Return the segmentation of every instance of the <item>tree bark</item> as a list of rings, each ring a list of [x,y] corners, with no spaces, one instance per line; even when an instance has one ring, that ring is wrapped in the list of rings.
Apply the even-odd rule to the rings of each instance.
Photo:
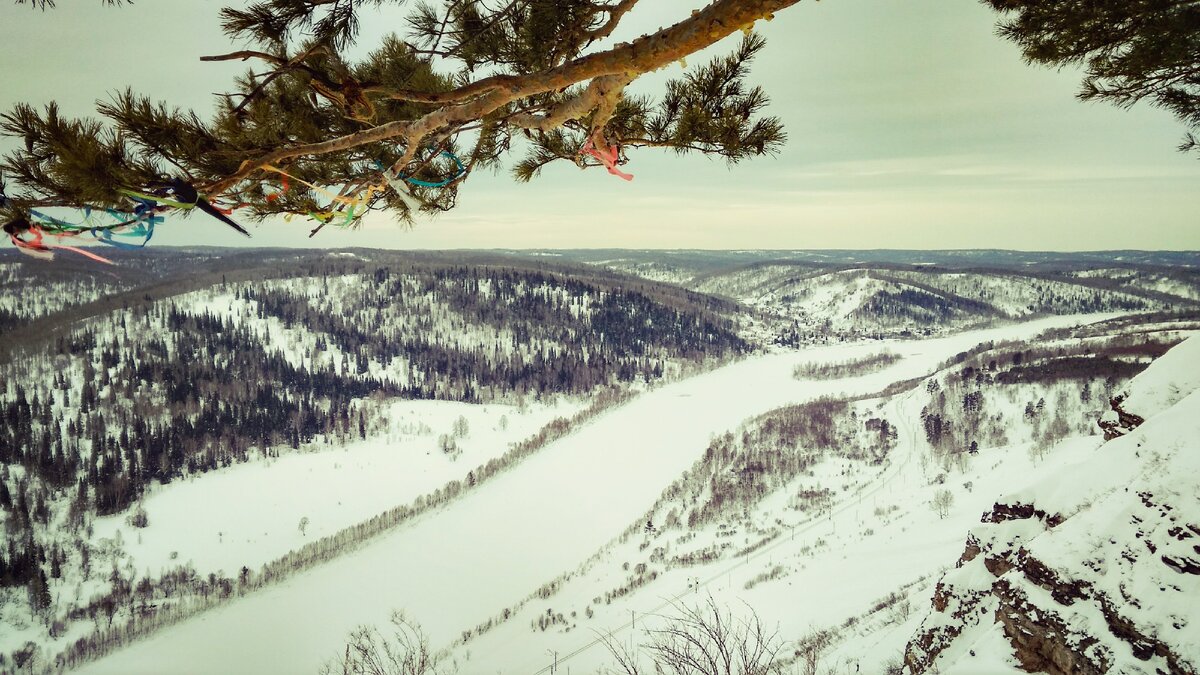
[[[279,149],[243,163],[235,173],[206,187],[203,191],[212,199],[266,165],[297,157],[332,153],[391,139],[401,139],[408,147],[397,165],[402,166],[415,159],[424,139],[433,134],[482,117],[508,104],[534,95],[561,90],[578,83],[608,76],[614,77],[605,84],[632,81],[641,75],[661,68],[716,43],[736,31],[751,27],[759,19],[771,20],[774,13],[795,4],[801,0],[717,0],[674,25],[602,52],[587,55],[546,71],[519,76],[507,75],[489,77],[451,92],[444,93],[394,92],[393,97],[407,100],[436,102],[438,98],[452,103],[412,121],[395,121],[323,142]],[[597,105],[582,110],[585,100],[557,114],[552,110],[549,116],[558,119],[563,114],[586,114],[611,98],[607,90],[604,96],[595,95]],[[533,116],[518,118],[526,125],[538,126]],[[594,139],[601,131],[592,129]]]

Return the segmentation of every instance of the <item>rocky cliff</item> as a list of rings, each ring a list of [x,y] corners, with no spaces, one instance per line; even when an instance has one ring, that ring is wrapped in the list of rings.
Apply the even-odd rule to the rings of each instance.
[[[936,587],[930,613],[906,648],[905,663],[913,673],[1047,672],[1054,675],[1116,673],[1197,673],[1200,663],[1200,339],[1189,339],[1163,356],[1133,381],[1101,423],[1110,442],[1099,444],[1093,456],[1069,473],[1047,477],[1029,490],[1000,499],[969,534],[963,555]]]

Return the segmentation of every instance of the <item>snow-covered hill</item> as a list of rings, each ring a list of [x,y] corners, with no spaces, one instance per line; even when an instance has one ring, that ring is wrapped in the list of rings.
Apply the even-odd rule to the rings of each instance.
[[[1160,311],[1195,307],[1195,301],[1190,295],[1178,296],[1128,285],[1104,284],[1095,277],[1054,277],[1017,271],[956,271],[860,266],[848,269],[789,263],[767,263],[706,274],[693,280],[690,286],[703,292],[730,297],[794,325],[793,331],[834,333],[844,335],[917,334],[1039,315],[1107,311]]]
[[[769,333],[781,344],[801,344],[833,338],[926,334],[1037,315],[1106,311],[1194,311],[1200,298],[1200,282],[1194,253],[1155,254],[1123,251],[1061,254],[991,251],[613,251],[580,252],[562,251],[553,255],[651,279],[669,281],[694,290],[732,298],[763,313]]]
[[[695,284],[700,291],[737,298],[750,306],[813,329],[838,334],[858,334],[906,332],[919,333],[948,326],[978,324],[1002,315],[993,305],[921,284],[867,270],[824,272],[784,265],[760,267],[708,278]]]
[[[1129,390],[1128,401],[1142,400],[1140,385],[1098,373],[1125,358],[1137,371],[1162,350],[1145,344],[1174,344],[1183,333],[1165,323],[1149,334],[1115,320],[1033,341],[1046,327],[1072,324],[1066,317],[934,340],[891,341],[886,346],[902,358],[877,373],[841,379],[795,379],[796,363],[841,363],[880,350],[879,342],[779,351],[642,394],[477,486],[456,480],[454,490],[439,490],[439,505],[274,583],[258,572],[246,584],[217,575],[220,607],[156,633],[85,667],[86,672],[313,672],[358,624],[382,625],[392,610],[403,609],[466,672],[537,672],[555,659],[583,672],[612,663],[602,637],[636,645],[680,607],[712,599],[721,606],[756,612],[787,642],[786,659],[819,662],[824,673],[877,672],[898,665],[943,568],[962,552],[962,534],[999,496],[1074,468],[1096,451],[1099,435],[1070,438],[1105,409],[1105,395]],[[316,538],[337,524],[341,507],[361,515],[388,502],[386,491],[367,490],[336,508],[326,488],[337,482],[311,482],[312,500],[282,503],[285,516],[248,499],[234,499],[227,507],[187,517],[212,492],[200,489],[210,477],[166,487],[146,501],[151,525],[140,531],[114,521],[96,523],[97,532],[131,541],[126,547],[139,567],[171,562],[171,551],[196,558],[198,568],[227,567],[239,550],[251,563],[273,557],[292,541]],[[334,471],[404,470],[377,446],[282,458],[212,476],[212,480],[241,477],[280,487],[305,465]],[[500,439],[496,412],[471,417],[470,445],[463,450],[481,462]],[[84,652],[104,652],[140,632],[148,618],[93,637]],[[198,528],[218,546],[204,548],[205,561],[185,550],[194,544],[187,534],[156,529],[156,525]],[[41,648],[40,658],[81,634],[74,630]],[[304,534],[293,522],[302,504],[313,529]],[[935,413],[948,422],[941,436],[932,436],[929,420]],[[214,533],[222,519],[246,511],[242,522]],[[399,423],[401,433],[429,415],[420,413]],[[163,602],[157,590],[129,607]],[[428,465],[455,475],[445,458]],[[1178,369],[1161,360],[1149,374]],[[978,450],[970,453],[964,438],[979,438]],[[1081,364],[1081,353],[1094,353],[1094,365]]]
[[[833,401],[776,410],[714,439],[700,458],[617,540],[513,612],[509,621],[498,617],[477,627],[453,653],[468,668],[498,663],[502,672],[548,672],[554,655],[534,648],[557,652],[559,665],[587,671],[615,663],[605,644],[646,644],[681,605],[704,604],[709,596],[742,617],[752,611],[779,635],[785,660],[803,671],[808,658],[824,673],[882,672],[900,666],[904,648],[915,630],[944,564],[962,551],[962,532],[1003,494],[1075,465],[1101,442],[1094,422],[1104,407],[1105,381],[1115,391],[1125,380],[1098,375],[1104,365],[1066,369],[1075,357],[1060,342],[1018,339],[1016,349],[991,343],[958,355],[934,377],[901,388],[905,393],[860,401]],[[941,397],[954,402],[955,438],[978,436],[978,451],[966,443],[933,443],[923,417]],[[1103,340],[1095,340],[1100,326],[1079,333],[1092,335],[1091,351],[1125,350],[1119,322]],[[1029,344],[1043,345],[1048,355],[1012,365],[1013,355],[1036,356]],[[1180,337],[1171,331],[1157,334],[1170,345]],[[1049,379],[1029,381],[1026,366]],[[1054,430],[1058,418],[1070,429],[1065,436]],[[1090,385],[1094,395],[1084,399],[1079,393]],[[1036,402],[1045,397],[1044,413]]]
[[[709,368],[750,348],[735,332],[730,305],[671,287],[603,275],[570,275],[526,267],[448,265],[438,260],[404,259],[400,266],[338,255],[309,259],[286,279],[227,280],[221,275],[118,295],[22,324],[26,334],[0,362],[0,658],[24,663],[27,643],[55,650],[99,629],[172,620],[325,558],[499,472],[571,427],[571,420],[647,386]],[[233,493],[206,509],[206,496]]]
[[[933,596],[933,610],[909,645],[905,659],[914,673],[1046,672],[1054,675],[1116,673],[1195,673],[1200,665],[1200,448],[1200,339],[1191,338],[1168,352],[1134,380],[1114,402],[1123,412],[1120,436],[1084,455],[1078,463],[998,500],[983,516],[983,524],[973,528],[954,570],[939,581]]]

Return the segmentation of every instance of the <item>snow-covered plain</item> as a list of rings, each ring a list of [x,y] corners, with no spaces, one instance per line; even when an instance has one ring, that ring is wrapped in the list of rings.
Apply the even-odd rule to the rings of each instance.
[[[304,451],[248,462],[162,486],[142,502],[150,520],[146,528],[129,527],[124,514],[96,519],[93,538],[102,550],[115,550],[103,541],[121,541],[122,564],[157,573],[166,568],[190,562],[201,576],[213,572],[235,577],[242,565],[254,569],[312,541],[368,519],[395,506],[408,503],[504,453],[510,443],[526,439],[556,417],[570,417],[581,405],[564,401],[557,405],[477,405],[444,401],[398,401],[385,414],[390,426],[383,434],[342,446],[316,444]],[[468,435],[454,440],[460,452],[452,457],[439,448],[438,437],[451,434],[458,418],[467,420]],[[298,526],[306,518],[304,531]]]
[[[1077,324],[1081,317],[1056,317],[1024,324],[924,341],[886,343],[904,359],[883,371],[846,380],[798,381],[791,376],[795,363],[815,360],[842,361],[879,350],[879,342],[757,356],[647,393],[548,446],[518,466],[438,510],[418,518],[353,553],[184,622],[82,669],[90,673],[220,672],[225,673],[308,673],[339,652],[348,631],[361,624],[383,624],[396,608],[421,622],[436,647],[450,644],[463,631],[521,600],[547,581],[573,569],[610,542],[655,502],[661,490],[697,459],[711,436],[734,428],[746,418],[784,405],[836,394],[868,394],[900,381],[929,374],[940,362],[985,340],[1028,339],[1049,327]],[[888,543],[855,536],[858,552],[847,549],[846,560],[869,561]],[[964,523],[948,523],[945,529],[923,535],[941,542],[960,541]],[[827,557],[811,578],[846,573],[848,563]],[[543,651],[541,635],[510,648],[524,659]],[[514,672],[497,654],[482,671],[477,660],[466,672]],[[917,539],[907,550],[923,557],[912,569],[925,568],[936,556]],[[830,584],[817,584],[825,594],[810,597],[815,606],[829,605]],[[912,463],[895,462],[888,468],[891,477]],[[859,591],[864,598],[879,592],[869,583]],[[880,486],[861,493],[863,499],[879,494]],[[313,524],[327,516],[312,511]],[[869,578],[874,567],[864,566],[863,577]],[[837,518],[851,511],[846,503]]]

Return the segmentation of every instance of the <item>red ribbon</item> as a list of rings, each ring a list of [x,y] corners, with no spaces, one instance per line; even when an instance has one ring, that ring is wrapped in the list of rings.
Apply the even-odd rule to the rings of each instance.
[[[266,196],[267,202],[274,202],[282,194],[286,193],[289,188],[288,176],[285,173],[282,178],[282,189],[278,192]]]
[[[624,172],[617,168],[618,150],[616,147],[606,148],[599,152],[594,146],[590,136],[580,152],[584,154],[588,154],[596,158],[599,162],[605,166],[610,174],[617,176],[627,181],[632,181],[634,176]]]
[[[18,237],[10,232],[10,238],[15,246],[22,252],[37,258],[47,260],[53,260],[53,249],[57,248],[71,251],[100,262],[114,265],[112,261],[77,247],[58,244],[53,245],[44,243],[43,231],[36,226],[31,226],[28,231],[33,234],[33,239],[28,241]]]

